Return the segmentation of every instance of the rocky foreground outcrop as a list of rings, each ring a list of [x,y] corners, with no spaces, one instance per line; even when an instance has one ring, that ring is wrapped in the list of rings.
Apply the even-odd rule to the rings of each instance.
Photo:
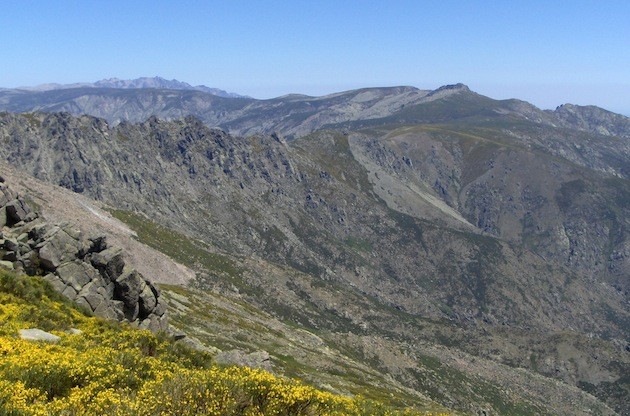
[[[168,328],[165,302],[161,299],[159,289],[134,269],[125,263],[121,249],[108,246],[105,237],[84,238],[81,232],[67,223],[51,224],[38,215],[23,198],[6,186],[0,177],[0,251],[1,265],[30,275],[41,274],[57,291],[98,316],[130,323],[135,326],[156,332]]]

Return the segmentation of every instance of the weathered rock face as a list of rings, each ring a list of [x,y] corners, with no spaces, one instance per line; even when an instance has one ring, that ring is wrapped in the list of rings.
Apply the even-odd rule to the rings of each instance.
[[[533,338],[551,331],[578,333],[575,339],[620,338],[619,345],[627,345],[628,304],[630,193],[630,142],[565,128],[551,128],[543,121],[511,120],[515,109],[469,95],[466,101],[452,100],[443,106],[407,108],[392,126],[352,132],[372,124],[346,124],[349,133],[321,132],[287,143],[276,137],[237,138],[208,128],[193,117],[167,123],[154,118],[140,124],[123,123],[112,129],[102,120],[58,114],[0,114],[1,153],[8,162],[38,178],[79,192],[120,209],[143,213],[159,227],[160,242],[174,245],[185,240],[162,232],[180,231],[209,246],[213,255],[189,263],[198,273],[199,287],[240,296],[267,311],[318,330],[343,332],[342,341],[350,334],[381,334],[405,346],[418,344],[418,339],[442,340],[442,329],[426,330],[425,318],[469,328],[477,341],[459,331],[448,342],[501,363],[541,369],[554,377],[561,374],[530,359],[532,353],[540,357],[538,347],[529,347]],[[150,290],[128,284],[124,265],[107,263],[117,255],[114,251],[90,256],[110,282],[118,282],[117,296],[119,308],[129,321],[151,306]],[[125,297],[138,295],[142,300],[137,310],[125,304]],[[522,347],[513,344],[513,335],[523,333]],[[526,108],[529,120],[545,116]],[[447,121],[458,114],[465,116],[465,123]],[[481,115],[473,119],[468,108],[477,107]],[[573,376],[592,372],[575,366]],[[487,335],[487,328],[501,332],[493,339]],[[121,271],[115,280],[108,276],[109,270]],[[229,253],[219,263],[214,253]],[[406,383],[418,374],[398,377]],[[441,107],[444,117],[432,118]],[[393,368],[388,374],[404,374]]]
[[[122,251],[113,247],[108,247],[104,237],[84,239],[81,232],[68,224],[49,224],[35,212],[22,197],[11,191],[5,184],[0,182],[0,224],[3,228],[0,237],[0,254],[3,266],[24,272],[31,275],[44,273],[44,278],[59,292],[96,315],[105,318],[129,322],[138,327],[155,331],[166,330],[168,326],[165,306],[160,298],[159,290],[148,280],[132,268],[125,264]]]
[[[0,152],[8,162],[39,179],[60,185],[122,210],[143,213],[151,220],[211,245],[212,251],[232,253],[243,258],[261,258],[371,296],[383,304],[398,307],[409,313],[464,322],[489,322],[541,328],[578,328],[585,332],[625,334],[628,263],[626,212],[628,144],[603,136],[574,137],[571,131],[530,123],[523,127],[502,116],[496,120],[512,129],[475,130],[472,139],[466,129],[454,123],[444,130],[423,126],[369,133],[320,132],[288,144],[277,136],[233,137],[219,130],[211,129],[193,117],[167,122],[153,117],[140,124],[122,123],[113,128],[93,117],[38,113],[26,115],[0,114],[0,137],[7,142]],[[256,288],[255,301],[278,299],[276,291],[294,293],[282,301],[301,314],[304,308],[295,306],[303,291],[313,296],[313,288],[280,284],[256,273],[257,277],[244,279],[242,284]],[[199,271],[199,285],[215,290],[230,290],[226,270],[209,261]],[[321,304],[363,328],[356,311],[343,310],[325,294]],[[597,296],[615,312],[593,307],[589,279],[605,282]],[[469,95],[465,102],[480,108],[498,103]],[[424,120],[428,110],[414,109],[411,120]],[[106,275],[121,265],[96,266]],[[575,272],[580,283],[568,285],[566,277]],[[583,147],[571,150],[571,142]],[[258,295],[259,286],[269,292]]]

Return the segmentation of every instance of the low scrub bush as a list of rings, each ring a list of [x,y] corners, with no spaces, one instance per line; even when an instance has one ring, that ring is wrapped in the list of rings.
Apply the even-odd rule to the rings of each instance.
[[[86,316],[50,291],[43,281],[29,277],[21,277],[0,270],[0,415],[11,415],[236,415],[407,415],[420,414],[411,410],[400,411],[369,401],[332,394],[256,369],[233,367],[224,368],[213,365],[209,355],[183,347],[171,341],[167,337]],[[62,339],[54,344],[21,340],[17,334],[20,329],[38,327],[42,324]],[[83,333],[72,334],[66,330],[71,327],[79,328]]]

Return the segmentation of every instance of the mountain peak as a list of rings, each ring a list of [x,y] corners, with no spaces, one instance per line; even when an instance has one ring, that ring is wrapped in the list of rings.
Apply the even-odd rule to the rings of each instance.
[[[426,96],[432,100],[447,97],[451,95],[460,93],[465,92],[471,92],[469,87],[461,83],[454,84],[444,85],[437,89],[430,92]]]
[[[455,84],[450,84],[442,86],[435,90],[434,92],[443,91],[461,91],[470,92],[470,90],[468,86],[462,83],[457,83]]]
[[[437,99],[459,93],[466,92],[471,92],[468,86],[462,83],[458,83],[456,84],[451,84],[442,86],[428,93],[426,97],[433,97],[433,99]]]

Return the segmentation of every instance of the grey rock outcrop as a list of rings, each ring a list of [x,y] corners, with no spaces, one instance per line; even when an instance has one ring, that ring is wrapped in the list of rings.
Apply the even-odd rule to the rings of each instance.
[[[35,329],[21,329],[19,332],[20,338],[30,341],[42,341],[56,343],[61,339],[60,337],[42,330],[34,328]]]
[[[55,290],[97,316],[128,322],[136,326],[156,332],[168,328],[166,309],[157,287],[125,262],[121,248],[108,247],[105,237],[85,239],[80,231],[67,223],[49,224],[35,212],[22,197],[10,190],[5,184],[0,182],[0,224],[3,228],[0,237],[0,257],[2,266],[32,275],[42,274]]]
[[[218,353],[214,358],[215,363],[223,365],[231,365],[246,366],[246,367],[263,369],[268,371],[272,371],[272,366],[269,353],[265,351],[256,351],[249,353],[237,349]]]

